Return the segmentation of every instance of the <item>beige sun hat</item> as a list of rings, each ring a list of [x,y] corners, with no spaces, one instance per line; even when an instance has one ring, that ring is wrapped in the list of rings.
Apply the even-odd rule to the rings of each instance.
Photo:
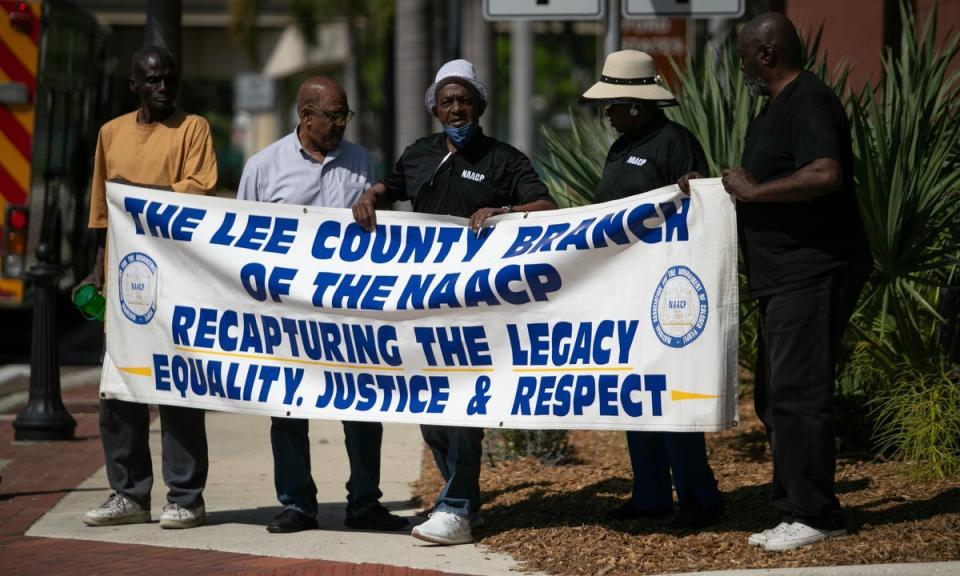
[[[582,94],[581,103],[622,101],[626,102],[636,100],[657,102],[659,106],[670,106],[677,102],[672,93],[658,84],[659,79],[653,59],[649,54],[634,50],[623,50],[611,53],[606,57],[600,80]]]

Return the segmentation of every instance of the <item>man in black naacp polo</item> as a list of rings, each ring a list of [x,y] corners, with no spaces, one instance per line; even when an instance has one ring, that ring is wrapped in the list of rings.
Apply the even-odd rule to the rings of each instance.
[[[487,88],[478,78],[471,63],[465,60],[454,60],[442,66],[425,96],[425,105],[443,126],[443,131],[417,140],[406,149],[386,178],[369,189],[353,207],[354,219],[367,230],[374,231],[376,224],[375,203],[380,196],[400,201],[412,197],[414,212],[468,217],[471,229],[479,231],[488,217],[513,212],[526,212],[556,208],[554,202],[526,156],[513,147],[485,135],[477,123],[487,103]],[[446,482],[438,497],[429,520],[413,529],[414,537],[434,543],[448,545],[472,542],[471,530],[480,506],[479,477],[484,429],[468,427],[421,425],[422,433]]]

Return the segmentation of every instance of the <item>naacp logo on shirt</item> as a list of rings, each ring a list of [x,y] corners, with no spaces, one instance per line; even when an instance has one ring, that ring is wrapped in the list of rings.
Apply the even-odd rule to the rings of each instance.
[[[631,155],[626,161],[627,164],[634,165],[640,167],[644,166],[647,162],[647,159]]]
[[[708,305],[707,294],[699,277],[689,267],[678,265],[669,268],[661,279],[652,299],[651,312],[652,325],[659,340],[668,347],[681,348],[696,340],[703,331],[708,317]]]
[[[484,174],[464,169],[460,177],[479,183],[484,181],[486,177]]]
[[[119,265],[119,291],[121,310],[125,317],[133,323],[144,325],[151,321],[156,311],[157,301],[157,263],[149,256],[140,252],[132,252],[123,257]]]

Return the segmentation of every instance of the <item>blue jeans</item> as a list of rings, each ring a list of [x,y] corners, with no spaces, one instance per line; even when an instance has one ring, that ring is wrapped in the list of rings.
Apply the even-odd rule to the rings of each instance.
[[[424,439],[430,448],[436,463],[446,483],[438,496],[434,507],[435,511],[449,512],[459,516],[471,518],[480,510],[480,495],[479,480],[484,432],[483,428],[421,425],[421,431]]]
[[[708,508],[718,505],[722,497],[707,459],[704,434],[700,432],[626,432],[627,440],[634,478],[631,501],[636,510],[670,510],[673,506],[671,483],[671,470],[680,506],[684,506],[690,498],[694,498],[701,506]]]
[[[308,433],[309,421],[305,420],[273,417],[271,421],[271,441],[274,459],[274,478],[277,497],[283,506],[293,508],[311,517],[316,515],[318,510],[316,498],[317,489],[311,474],[310,450]],[[346,485],[347,493],[347,518],[359,517],[377,503],[383,492],[379,491],[380,469],[380,453],[382,438],[382,424],[375,422],[353,422],[343,421],[345,443],[350,465],[350,476]]]

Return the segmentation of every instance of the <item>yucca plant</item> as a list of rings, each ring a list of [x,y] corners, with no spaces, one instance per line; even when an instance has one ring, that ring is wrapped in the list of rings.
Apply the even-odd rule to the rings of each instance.
[[[547,151],[546,155],[538,158],[546,173],[544,180],[551,193],[561,207],[579,206],[591,203],[603,171],[606,154],[616,137],[616,133],[602,115],[570,110],[571,128],[569,132],[554,130],[547,126],[541,127],[541,135]]]
[[[940,288],[949,284],[960,263],[960,103],[960,73],[949,70],[960,49],[960,36],[953,34],[938,46],[935,9],[917,32],[912,10],[901,5],[902,33],[898,54],[888,51],[883,58],[883,76],[878,86],[868,85],[850,101],[856,159],[855,172],[860,206],[874,258],[875,270],[853,325],[868,357],[855,365],[859,376],[877,393],[873,405],[878,421],[876,436],[880,447],[916,463],[915,472],[924,477],[960,472],[960,449],[956,441],[944,443],[944,437],[957,438],[960,409],[955,395],[944,392],[960,389],[960,371],[946,360],[936,337],[945,320],[938,312]]]
[[[877,359],[890,366],[902,360],[916,365],[932,360],[931,349],[941,318],[937,312],[938,287],[946,285],[960,260],[960,173],[957,162],[960,145],[960,72],[949,72],[949,65],[960,50],[960,36],[954,34],[940,46],[936,46],[936,12],[932,13],[917,36],[912,11],[901,7],[904,26],[898,57],[888,53],[883,60],[883,79],[878,86],[868,85],[851,102],[860,206],[873,253],[876,270],[864,309],[876,308],[878,312],[865,317],[871,324],[859,326],[882,353]]]
[[[730,39],[715,51],[708,47],[699,59],[688,54],[686,61],[682,66],[677,61],[670,61],[677,79],[671,89],[678,97],[678,106],[666,109],[668,117],[686,127],[697,137],[704,149],[709,169],[709,176],[719,176],[723,169],[739,165],[749,122],[760,110],[763,101],[750,95],[744,82],[734,41]]]

